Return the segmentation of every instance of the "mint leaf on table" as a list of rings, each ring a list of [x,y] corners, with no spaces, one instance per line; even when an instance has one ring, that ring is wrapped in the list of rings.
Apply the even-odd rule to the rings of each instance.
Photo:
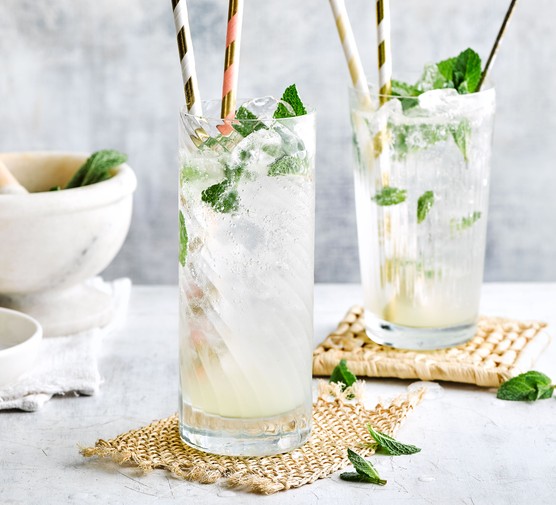
[[[179,215],[179,263],[183,266],[185,266],[187,254],[188,242],[188,236],[185,223],[185,220],[182,212],[180,210]]]
[[[374,196],[371,199],[380,206],[390,206],[399,204],[405,201],[407,196],[407,192],[406,190],[388,186],[386,186]]]
[[[348,369],[346,360],[342,359],[339,363],[334,369],[331,375],[329,382],[332,383],[337,383],[341,385],[342,391],[351,386],[357,381],[357,377]]]
[[[393,456],[406,455],[414,454],[421,451],[421,449],[412,445],[402,443],[387,435],[373,429],[370,423],[367,427],[368,431],[376,442],[380,451]]]
[[[294,156],[286,155],[276,160],[269,165],[268,174],[270,176],[297,174],[302,173],[304,168],[304,164],[302,160]]]
[[[552,384],[551,379],[545,374],[535,371],[528,371],[517,376],[503,383],[498,390],[497,395],[498,399],[513,401],[535,401],[541,399],[547,399],[552,397],[556,385]]]
[[[371,463],[350,449],[348,447],[348,458],[357,472],[347,472],[340,474],[340,479],[348,481],[371,483],[379,485],[384,485],[388,482],[380,478],[378,473]]]
[[[300,98],[295,84],[291,84],[284,92],[281,98],[282,101],[288,103],[292,107],[294,114],[289,111],[283,103],[279,103],[273,117],[276,119],[295,117],[307,114],[307,111]]]
[[[229,213],[237,210],[239,206],[239,197],[236,189],[232,183],[227,178],[219,183],[213,185],[202,191],[201,197],[202,201],[212,206],[215,211],[222,213]]]
[[[232,124],[233,128],[244,137],[246,137],[255,131],[266,127],[265,126],[264,123],[260,122],[255,114],[254,114],[245,107],[243,105],[236,111],[235,120]]]
[[[93,153],[77,171],[69,181],[64,189],[68,189],[85,186],[106,180],[111,177],[111,170],[128,160],[126,155],[114,150],[102,150]]]
[[[426,218],[434,203],[435,197],[433,191],[429,190],[424,193],[419,197],[417,205],[417,222],[422,223]]]

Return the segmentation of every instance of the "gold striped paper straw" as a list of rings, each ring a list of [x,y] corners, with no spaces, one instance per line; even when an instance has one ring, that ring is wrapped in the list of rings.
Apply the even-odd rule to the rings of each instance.
[[[365,76],[359,53],[347,12],[344,0],[330,0],[330,5],[332,9],[337,29],[348,66],[351,79],[353,86],[359,94],[363,107],[369,107],[372,102],[368,87],[367,80]]]
[[[490,69],[494,62],[499,46],[504,35],[505,31],[515,7],[517,0],[512,0],[509,7],[497,36],[494,44],[489,56],[476,91],[480,91],[488,75]]]
[[[174,19],[183,81],[186,105],[186,109],[190,114],[200,116],[202,115],[202,106],[198,86],[192,42],[187,9],[186,0],[172,0]]]
[[[386,102],[391,94],[392,88],[392,67],[391,44],[390,9],[389,0],[376,0],[376,7],[377,29],[378,55],[379,79],[379,101],[381,105]]]
[[[235,113],[239,66],[244,0],[229,0],[228,19],[223,83],[221,115],[223,119],[233,119]]]
[[[391,95],[392,87],[392,67],[391,44],[390,11],[389,0],[376,0],[376,21],[377,27],[378,61],[379,85],[379,104],[382,105],[386,103]],[[380,124],[380,130],[377,134],[374,139],[375,154],[378,158],[378,166],[380,170],[383,187],[390,185],[390,162],[388,144],[387,118],[384,118],[384,124]]]

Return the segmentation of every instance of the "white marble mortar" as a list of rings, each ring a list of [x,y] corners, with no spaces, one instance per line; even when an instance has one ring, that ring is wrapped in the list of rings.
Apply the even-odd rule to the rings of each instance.
[[[103,182],[79,188],[49,192],[52,186],[64,186],[89,155],[83,154],[56,152],[31,152],[27,153],[0,153],[0,158],[30,194],[0,195],[0,306],[22,311],[34,317],[42,324],[45,336],[69,334],[107,323],[111,316],[111,295],[86,282],[107,267],[121,248],[129,228],[132,211],[132,196],[137,184],[135,174],[126,163],[118,167],[114,176]]]

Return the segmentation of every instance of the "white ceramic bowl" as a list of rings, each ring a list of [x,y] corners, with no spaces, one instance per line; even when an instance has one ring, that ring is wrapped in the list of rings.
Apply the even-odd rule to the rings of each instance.
[[[8,309],[0,308],[0,388],[15,382],[22,374],[31,370],[36,360],[42,336],[42,329],[40,325],[36,320],[25,314]]]
[[[119,165],[110,179],[93,185],[61,191],[47,191],[54,186],[64,186],[87,158],[87,154],[49,152],[31,152],[27,153],[0,153],[0,159],[30,193],[21,195],[0,195],[0,305],[30,314],[42,324],[45,336],[79,331],[101,324],[108,316],[107,309],[109,302],[106,294],[99,293],[86,286],[86,281],[98,274],[108,266],[120,249],[128,232],[132,211],[132,194],[136,187],[136,178],[131,168],[126,164]]]

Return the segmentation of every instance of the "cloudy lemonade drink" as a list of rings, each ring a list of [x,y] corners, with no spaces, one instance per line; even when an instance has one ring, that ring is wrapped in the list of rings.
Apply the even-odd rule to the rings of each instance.
[[[477,319],[483,271],[488,203],[491,146],[495,105],[494,89],[470,93],[460,87],[469,85],[465,80],[456,90],[452,81],[443,80],[436,64],[427,68],[418,84],[412,85],[393,81],[393,94],[380,102],[378,96],[373,102],[376,106],[361,107],[361,95],[353,90],[351,96],[356,164],[355,181],[360,260],[366,312],[365,317],[370,337],[380,343],[397,347],[419,349],[446,347],[464,342],[473,336]],[[459,58],[471,58],[475,54],[467,50]]]
[[[245,455],[286,451],[300,444],[308,435],[311,416],[311,343],[313,331],[314,170],[315,139],[314,114],[297,115],[290,104],[267,97],[246,102],[238,109],[230,130],[222,133],[222,120],[201,119],[187,114],[181,116],[181,165],[179,202],[180,236],[180,318],[181,432],[185,442],[221,453]],[[220,103],[207,102],[204,106],[205,116],[216,109]]]

